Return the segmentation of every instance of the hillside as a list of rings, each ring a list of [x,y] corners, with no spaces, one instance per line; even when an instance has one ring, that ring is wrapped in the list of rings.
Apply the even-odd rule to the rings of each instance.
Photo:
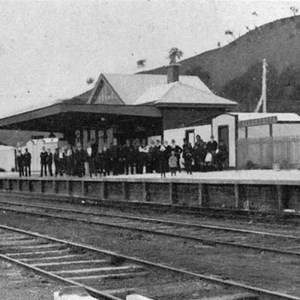
[[[240,103],[236,110],[245,111],[253,111],[260,97],[261,85],[262,59],[266,58],[269,66],[268,73],[268,111],[294,111],[300,114],[300,16],[277,20],[257,28],[247,33],[224,47],[205,52],[181,61],[181,74],[192,75],[197,75],[217,94]],[[166,69],[164,67],[144,72],[144,73],[161,74],[165,74]]]

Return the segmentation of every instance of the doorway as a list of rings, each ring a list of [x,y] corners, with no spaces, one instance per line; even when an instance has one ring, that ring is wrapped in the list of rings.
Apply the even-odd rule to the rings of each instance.
[[[194,130],[186,130],[185,135],[185,137],[188,143],[191,143],[192,146],[194,146],[195,140],[195,134]]]
[[[227,125],[225,126],[218,126],[218,142],[219,144],[221,140],[222,140],[228,151],[229,153],[229,126]]]

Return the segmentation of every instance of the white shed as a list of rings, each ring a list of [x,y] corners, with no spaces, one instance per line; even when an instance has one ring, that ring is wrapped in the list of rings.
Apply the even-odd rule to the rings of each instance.
[[[257,144],[260,143],[268,143],[272,142],[272,150],[274,142],[283,143],[286,138],[300,138],[300,116],[294,113],[227,113],[217,117],[212,121],[213,133],[217,141],[223,140],[227,146],[229,151],[229,166],[234,167],[238,167],[238,158],[239,154],[238,144],[240,145],[244,141],[249,144],[250,141]],[[253,158],[253,160],[261,154],[254,151],[248,155]],[[271,164],[277,161],[268,159]],[[273,156],[272,152],[269,156]]]
[[[0,146],[0,168],[5,170],[7,172],[11,172],[12,169],[15,168],[15,148],[11,146],[1,145]]]

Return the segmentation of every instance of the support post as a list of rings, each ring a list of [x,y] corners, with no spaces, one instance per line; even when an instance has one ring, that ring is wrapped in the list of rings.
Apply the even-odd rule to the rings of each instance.
[[[282,198],[282,187],[281,185],[277,185],[276,188],[277,196],[278,206],[278,210],[281,211],[283,207]]]
[[[198,205],[201,206],[203,205],[203,184],[201,183],[199,184],[198,185]]]
[[[235,204],[235,208],[238,209],[239,207],[239,186],[238,184],[234,184],[234,192]]]
[[[148,201],[147,196],[147,186],[146,182],[143,182],[142,185],[142,200],[143,202],[147,202]]]
[[[174,185],[171,181],[169,184],[169,204],[173,205],[173,199]]]
[[[86,194],[86,190],[85,181],[83,180],[81,180],[81,192],[82,196],[85,196]]]
[[[57,194],[57,184],[56,180],[53,180],[53,190],[54,194]]]
[[[123,199],[124,201],[128,201],[128,186],[126,182],[122,182],[122,193]]]

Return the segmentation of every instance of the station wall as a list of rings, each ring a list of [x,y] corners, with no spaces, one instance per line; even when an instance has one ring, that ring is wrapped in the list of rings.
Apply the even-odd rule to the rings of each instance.
[[[189,137],[190,137],[189,141],[194,147],[195,139],[196,135],[200,135],[202,139],[206,142],[210,140],[210,137],[212,133],[212,128],[210,124],[206,125],[203,125],[187,127],[173,129],[165,130],[164,133],[164,140],[167,140],[170,144],[172,139],[174,139],[179,146],[182,146],[183,142],[183,140],[186,136],[187,132],[190,132]]]

